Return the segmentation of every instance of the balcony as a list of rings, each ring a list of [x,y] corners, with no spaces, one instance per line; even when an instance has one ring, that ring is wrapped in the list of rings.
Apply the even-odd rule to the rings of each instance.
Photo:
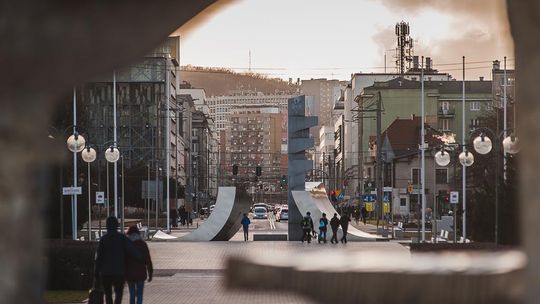
[[[438,117],[442,117],[451,118],[455,117],[455,108],[439,108],[438,113]]]

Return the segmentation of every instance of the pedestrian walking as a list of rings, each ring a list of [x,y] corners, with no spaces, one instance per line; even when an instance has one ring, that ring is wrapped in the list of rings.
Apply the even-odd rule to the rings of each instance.
[[[130,299],[130,304],[143,304],[143,297],[144,283],[147,278],[149,283],[152,281],[153,273],[153,267],[149,250],[147,244],[141,237],[138,229],[135,225],[128,228],[127,236],[141,256],[142,260],[136,259],[130,256],[127,257],[126,262],[126,280],[128,284]]]
[[[340,221],[337,216],[337,213],[334,213],[334,215],[332,219],[330,221],[330,226],[332,230],[333,234],[331,239],[331,243],[333,244],[337,244],[338,243],[337,236],[338,229],[340,225]]]
[[[340,224],[342,228],[343,235],[341,239],[341,242],[346,244],[347,242],[347,235],[348,227],[350,220],[350,218],[347,213],[345,213],[341,216],[340,220]]]
[[[366,206],[364,205],[361,210],[362,220],[364,224],[365,225],[366,225],[367,215],[368,217],[368,212]]]
[[[129,256],[142,261],[141,254],[135,248],[131,241],[122,233],[118,233],[118,219],[113,216],[107,218],[106,222],[107,232],[99,241],[95,262],[95,275],[98,280],[101,278],[105,295],[106,304],[113,304],[113,299],[112,294],[114,288],[114,304],[120,304],[122,300],[126,271],[125,267],[126,257]]]
[[[314,232],[314,227],[310,212],[306,212],[306,216],[304,216],[301,222],[301,226],[303,231],[302,244],[306,239],[308,243],[311,243],[311,239],[312,237],[311,233]]]
[[[354,213],[355,220],[356,224],[358,224],[360,219],[360,210],[359,208],[355,208]]]
[[[320,244],[322,240],[325,243],[327,243],[326,236],[327,238],[327,232],[328,220],[325,213],[323,213],[322,216],[319,221],[319,236],[318,241]]]
[[[251,222],[246,213],[244,213],[241,222],[243,228],[244,236],[244,241],[248,241],[249,237],[249,226],[251,223]]]

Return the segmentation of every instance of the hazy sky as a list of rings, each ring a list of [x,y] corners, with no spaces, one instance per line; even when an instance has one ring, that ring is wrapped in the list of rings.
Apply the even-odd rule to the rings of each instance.
[[[239,0],[218,10],[196,26],[180,29],[181,39],[181,65],[226,67],[241,71],[248,70],[250,49],[252,71],[280,78],[335,78],[348,81],[352,72],[383,72],[385,50],[387,50],[387,72],[395,71],[394,52],[396,41],[394,30],[395,23],[403,20],[410,23],[412,36],[415,41],[415,55],[432,56],[435,68],[451,73],[457,79],[461,78],[461,57],[466,55],[468,63],[467,80],[483,76],[490,80],[491,61],[508,56],[508,68],[513,67],[513,48],[505,15],[504,0],[284,0]]]

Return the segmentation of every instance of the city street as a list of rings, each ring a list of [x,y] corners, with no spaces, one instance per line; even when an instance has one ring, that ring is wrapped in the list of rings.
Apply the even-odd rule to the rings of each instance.
[[[268,234],[287,234],[287,229],[288,221],[278,222],[275,219],[275,215],[271,212],[270,212],[267,219],[253,219],[253,214],[250,213],[249,216],[251,223],[249,230],[250,236],[249,242],[253,240],[253,234],[261,233]],[[178,229],[172,229],[171,235],[175,236],[180,237],[196,229],[197,225],[203,225],[205,220],[196,219],[193,225],[189,228],[180,226]],[[244,241],[242,229],[241,228],[230,241]]]

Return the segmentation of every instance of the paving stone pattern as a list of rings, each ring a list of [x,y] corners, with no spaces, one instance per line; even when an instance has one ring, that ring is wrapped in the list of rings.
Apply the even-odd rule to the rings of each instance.
[[[256,292],[230,291],[223,288],[222,274],[227,256],[259,256],[274,257],[280,255],[288,255],[306,252],[330,252],[338,251],[349,252],[362,252],[376,250],[390,250],[409,255],[409,250],[396,243],[382,242],[350,243],[346,245],[340,245],[292,242],[274,242],[148,242],[156,271],[155,277],[153,281],[145,285],[145,303],[173,303],[232,303],[237,304],[248,303],[252,304],[265,303],[314,303],[296,294],[281,292]],[[124,303],[129,303],[129,295],[126,287]]]

